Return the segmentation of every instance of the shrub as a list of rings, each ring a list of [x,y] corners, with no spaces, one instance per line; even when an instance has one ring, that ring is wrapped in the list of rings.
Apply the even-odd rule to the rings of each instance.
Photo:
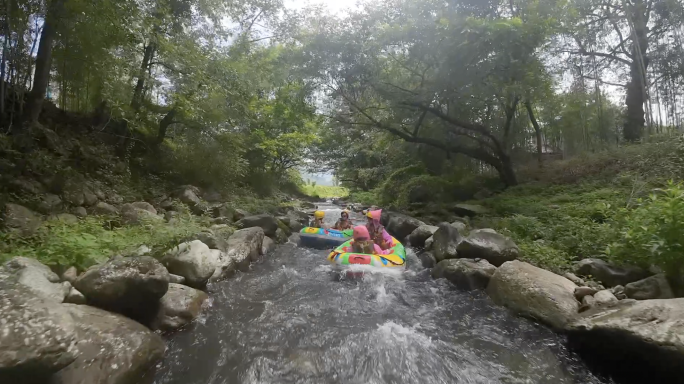
[[[665,189],[656,189],[647,199],[638,199],[634,209],[624,208],[620,209],[612,222],[615,229],[613,242],[609,244],[606,250],[607,255],[616,262],[632,264],[647,267],[654,265],[661,267],[671,276],[680,275],[684,270],[684,184],[669,182]]]

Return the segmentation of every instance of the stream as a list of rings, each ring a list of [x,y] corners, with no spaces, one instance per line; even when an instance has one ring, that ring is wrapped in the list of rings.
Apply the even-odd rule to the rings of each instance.
[[[153,384],[359,383],[489,383],[608,384],[613,382],[594,376],[580,358],[566,348],[564,337],[530,321],[510,315],[505,309],[493,305],[484,292],[465,292],[457,290],[445,280],[433,280],[410,249],[405,273],[369,273],[353,278],[337,271],[324,259],[328,252],[301,248],[289,242],[252,266],[250,271],[209,287],[211,305],[192,326],[170,337],[165,358],[147,380]],[[341,211],[330,206],[321,206],[327,208],[326,221],[333,223]]]

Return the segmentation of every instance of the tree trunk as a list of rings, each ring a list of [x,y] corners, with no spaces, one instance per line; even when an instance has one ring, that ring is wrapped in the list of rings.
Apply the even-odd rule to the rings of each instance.
[[[142,95],[144,88],[145,84],[145,80],[153,57],[156,46],[154,42],[151,42],[145,47],[143,59],[140,69],[140,73],[136,85],[131,103],[131,105],[136,112],[140,109]]]
[[[174,123],[174,119],[177,113],[177,108],[173,107],[164,117],[159,124],[159,129],[157,138],[155,144],[158,146],[162,144],[166,136],[167,131],[169,126]]]
[[[46,93],[50,75],[53,44],[56,34],[56,25],[60,19],[65,0],[55,0],[48,9],[41,34],[39,48],[37,52],[33,86],[28,98],[25,118],[30,121],[37,121],[42,109],[42,104]]]
[[[645,119],[644,102],[646,101],[645,86],[646,82],[645,71],[648,68],[649,60],[646,54],[648,47],[646,19],[646,6],[642,0],[636,0],[632,8],[634,12],[630,15],[633,27],[633,37],[635,37],[635,42],[632,46],[631,52],[633,59],[630,66],[630,80],[627,85],[626,98],[626,104],[627,110],[624,127],[623,134],[626,141],[633,142],[640,140],[642,135]]]
[[[511,160],[509,156],[504,154],[499,155],[500,160],[500,164],[495,164],[492,166],[497,170],[500,179],[506,187],[510,187],[518,185],[517,177]]]
[[[532,106],[530,100],[525,100],[525,106],[527,110],[530,120],[534,128],[536,137],[537,151],[538,162],[539,168],[543,168],[543,161],[542,156],[543,150],[542,133],[540,127],[536,118],[533,112]]]

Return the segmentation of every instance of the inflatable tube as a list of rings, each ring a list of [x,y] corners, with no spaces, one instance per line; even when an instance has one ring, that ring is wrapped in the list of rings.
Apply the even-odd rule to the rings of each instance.
[[[299,242],[300,246],[318,249],[328,249],[337,247],[347,242],[352,235],[352,231],[350,230],[345,231],[329,230],[320,228],[306,227],[300,231],[300,238]]]
[[[375,255],[354,253],[351,246],[351,240],[349,240],[335,249],[329,254],[328,259],[331,263],[339,265],[365,265],[374,267],[391,268],[401,268],[405,267],[406,261],[406,252],[404,247],[397,239],[393,237],[393,246],[389,255]]]

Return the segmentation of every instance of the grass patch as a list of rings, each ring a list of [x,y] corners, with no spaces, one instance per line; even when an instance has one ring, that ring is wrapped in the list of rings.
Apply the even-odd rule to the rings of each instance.
[[[343,187],[335,186],[313,185],[305,185],[301,188],[305,194],[309,196],[323,198],[328,198],[337,197],[344,198],[349,196],[349,192],[347,188]]]
[[[184,237],[199,232],[206,225],[188,213],[178,215],[178,220],[171,224],[157,221],[148,221],[141,225],[107,229],[103,217],[89,217],[72,224],[56,221],[47,222],[31,237],[18,237],[10,233],[0,233],[0,261],[4,261],[16,256],[22,256],[34,258],[50,266],[75,266],[81,270],[106,260],[113,255],[120,254],[124,255],[132,253],[141,245],[146,245],[152,249],[153,256],[159,256],[172,247],[178,244]]]

